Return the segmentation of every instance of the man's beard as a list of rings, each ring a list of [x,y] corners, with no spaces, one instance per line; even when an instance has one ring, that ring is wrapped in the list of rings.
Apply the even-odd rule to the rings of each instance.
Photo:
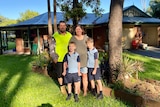
[[[67,31],[63,29],[59,31],[62,33],[65,33]]]

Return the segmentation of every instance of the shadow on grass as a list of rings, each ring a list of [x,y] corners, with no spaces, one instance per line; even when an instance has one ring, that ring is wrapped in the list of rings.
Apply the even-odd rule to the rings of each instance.
[[[56,68],[55,64],[51,63],[49,63],[47,69],[49,76],[51,77],[54,82],[54,84],[55,82],[58,87],[59,85],[56,72]]]
[[[36,106],[39,107],[53,107],[51,104],[47,103],[43,104],[40,106]]]
[[[14,97],[17,93],[19,89],[24,82],[27,76],[29,69],[30,69],[29,64],[33,59],[34,58],[30,56],[20,55],[1,55],[0,58],[0,78],[1,76],[0,83],[0,103],[2,107],[10,107],[13,99]],[[17,80],[15,81],[13,83],[13,80]]]

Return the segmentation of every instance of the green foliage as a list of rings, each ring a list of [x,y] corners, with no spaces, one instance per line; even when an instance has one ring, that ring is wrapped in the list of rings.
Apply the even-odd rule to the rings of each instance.
[[[99,51],[99,59],[100,63],[104,61],[107,61],[108,59],[108,53],[104,51]]]
[[[147,9],[147,13],[148,13],[153,17],[160,18],[160,0],[150,0],[149,4],[149,8]]]
[[[62,4],[61,7],[61,11],[65,13],[65,20],[69,21],[67,20],[71,19],[76,18],[78,22],[83,16],[87,15],[86,14],[85,9],[84,10],[81,3],[77,3],[76,5],[77,5],[75,8],[69,7],[68,4]]]
[[[65,13],[65,19],[67,20],[72,19],[77,21],[77,23],[80,19],[86,15],[86,11],[85,13],[86,9],[85,10],[84,6],[89,7],[91,7],[92,11],[97,15],[101,15],[101,12],[103,12],[103,9],[100,8],[100,1],[98,0],[80,0],[82,1],[74,0],[57,0],[57,5],[60,7],[61,11]]]
[[[16,20],[5,18],[7,17],[0,16],[0,26],[6,26],[12,24],[16,24],[18,22]]]
[[[111,87],[116,90],[119,90],[124,89],[124,83],[123,85],[122,81],[118,80],[119,81],[114,82],[116,83],[110,84],[110,88]]]
[[[129,52],[127,52],[127,51],[123,53],[123,55],[133,60],[137,60],[138,61],[143,62],[143,65],[145,69],[145,72],[138,72],[138,75],[140,79],[144,79],[148,78],[149,79],[153,79],[160,80],[160,69],[159,62],[160,64],[160,59],[156,59],[145,56],[139,55]]]
[[[28,10],[24,11],[26,12],[20,13],[20,19],[19,17],[18,22],[21,22],[29,19],[39,15],[39,13],[34,11]]]
[[[46,52],[44,52],[37,56],[37,58],[35,59],[36,60],[32,62],[33,66],[41,67],[41,68],[48,65],[48,64],[50,60],[49,54]]]
[[[92,12],[99,16],[101,16],[101,13],[105,10],[101,8],[100,7],[100,0],[82,0],[82,1],[84,5],[85,3],[86,7],[90,7],[92,10]]]
[[[133,60],[125,56],[123,56],[123,59],[121,65],[120,64],[118,68],[119,68],[118,80],[122,80],[126,78],[133,77],[133,75],[134,74],[136,75],[134,77],[137,78],[138,78],[138,71],[141,71],[139,72],[144,71],[144,68],[143,63],[137,60]]]

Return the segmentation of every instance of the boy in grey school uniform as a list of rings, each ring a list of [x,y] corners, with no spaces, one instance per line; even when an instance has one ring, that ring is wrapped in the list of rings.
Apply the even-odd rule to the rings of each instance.
[[[74,42],[70,42],[69,45],[69,52],[65,55],[64,60],[63,66],[64,70],[62,74],[62,75],[66,77],[64,77],[65,79],[66,84],[67,82],[68,91],[68,95],[66,99],[66,100],[70,100],[71,98],[72,87],[72,83],[74,83],[74,96],[75,102],[78,102],[79,98],[78,97],[78,83],[80,80],[80,74],[81,76],[80,69],[80,60],[79,55],[76,51],[75,53],[76,46]]]
[[[88,62],[87,60],[88,73],[89,81],[90,81],[93,94],[96,95],[95,84],[95,80],[98,84],[98,87],[100,91],[98,95],[97,94],[97,99],[101,99],[103,98],[102,89],[101,74],[98,62],[98,56],[99,58],[98,53],[98,52],[96,48],[94,46],[94,42],[92,38],[88,38],[86,42],[87,44],[88,50],[87,55],[88,53]]]

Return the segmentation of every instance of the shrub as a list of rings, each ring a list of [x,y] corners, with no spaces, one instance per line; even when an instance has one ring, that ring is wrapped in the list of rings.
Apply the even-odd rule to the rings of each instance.
[[[132,60],[125,56],[124,55],[121,65],[119,67],[119,71],[118,78],[116,79],[121,80],[123,80],[128,78],[133,77],[137,79],[138,79],[138,72],[144,71],[143,63],[137,60]]]

